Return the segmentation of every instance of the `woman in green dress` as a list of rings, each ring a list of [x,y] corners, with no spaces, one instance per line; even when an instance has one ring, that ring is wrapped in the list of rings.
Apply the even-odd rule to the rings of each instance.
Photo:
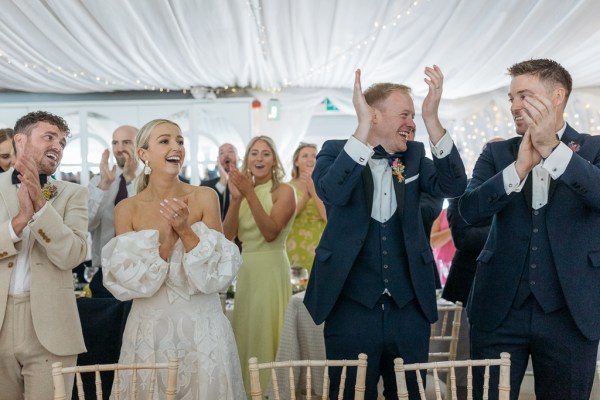
[[[295,219],[287,241],[287,250],[291,265],[306,268],[310,274],[315,254],[315,249],[319,242],[327,220],[325,208],[323,203],[316,194],[312,174],[316,161],[317,145],[308,143],[300,143],[293,156],[293,165],[291,185],[295,188],[298,200],[296,206]]]
[[[275,360],[279,338],[283,325],[286,308],[292,293],[290,278],[290,265],[285,249],[286,239],[293,222],[295,203],[293,188],[288,184],[281,182],[284,172],[273,142],[269,137],[259,136],[252,139],[248,145],[241,169],[232,168],[229,174],[229,186],[231,194],[231,201],[224,223],[224,231],[227,238],[231,240],[237,236],[242,243],[242,264],[237,279],[234,311],[233,316],[233,327],[242,367],[242,373],[247,394],[250,394],[248,359],[256,356],[260,362],[270,362]],[[269,380],[268,370],[260,376],[261,387],[266,388]]]

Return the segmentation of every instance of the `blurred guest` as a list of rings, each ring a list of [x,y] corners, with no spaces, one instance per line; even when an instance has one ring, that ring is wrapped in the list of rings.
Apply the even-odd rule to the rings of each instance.
[[[430,241],[437,267],[437,270],[440,277],[441,285],[445,285],[446,280],[451,263],[456,249],[454,245],[446,213],[446,209],[443,209],[438,217],[434,221],[432,227],[430,238]]]
[[[229,174],[232,168],[237,168],[239,158],[236,147],[229,143],[224,143],[219,148],[217,164],[219,176],[214,178],[202,181],[200,186],[207,186],[216,190],[220,201],[221,219],[224,219],[230,204],[230,198],[231,196],[228,184]]]
[[[52,363],[62,362],[64,367],[76,365],[77,354],[85,351],[85,347],[75,299],[71,269],[83,261],[87,253],[86,229],[87,225],[87,191],[81,186],[51,179],[61,161],[70,131],[67,124],[61,117],[42,111],[36,111],[21,117],[15,125],[16,160],[13,173],[0,173],[0,397],[4,399],[24,399],[53,400]],[[68,387],[73,386],[73,376],[66,378]]]
[[[600,234],[600,137],[579,133],[563,121],[565,107],[572,88],[572,77],[559,63],[547,59],[532,59],[515,64],[508,69],[511,80],[508,96],[518,137],[488,145],[477,160],[470,183],[459,203],[459,211],[467,223],[476,224],[493,217],[489,236],[480,255],[468,307],[471,330],[471,356],[476,359],[495,358],[503,351],[511,353],[511,399],[517,399],[530,355],[535,377],[535,393],[537,398],[547,400],[559,399],[588,400],[592,386],[600,335],[600,251]],[[498,385],[497,376],[493,375],[489,386]],[[481,382],[483,375],[477,372],[475,380]]]
[[[0,129],[0,172],[8,171],[15,161],[15,156],[13,143],[12,139],[13,135],[13,130],[10,128],[6,128],[4,129]]]
[[[313,144],[300,143],[293,156],[292,179],[290,183],[296,190],[297,199],[295,219],[287,240],[287,252],[291,265],[305,268],[310,272],[314,259],[314,252],[323,232],[327,218],[323,203],[316,194],[312,174],[316,160],[317,147]]]
[[[240,172],[232,163],[229,175],[229,187],[231,194],[231,202],[224,223],[225,234],[230,240],[237,236],[241,240],[243,248],[242,255],[243,263],[237,279],[233,320],[233,325],[240,358],[242,365],[247,365],[249,357],[257,357],[260,362],[275,361],[277,347],[283,324],[285,311],[292,292],[290,278],[290,265],[285,249],[285,242],[293,222],[295,203],[293,188],[282,181],[284,170],[271,138],[264,136],[258,136],[249,141]],[[248,393],[250,393],[248,369],[243,367],[244,384]],[[262,387],[267,387],[269,376],[266,370],[260,377]]]
[[[384,383],[384,397],[392,399],[397,395],[393,360],[400,356],[408,363],[428,361],[430,324],[437,319],[432,253],[419,210],[420,193],[424,191],[438,197],[452,197],[462,194],[466,181],[463,163],[451,137],[442,126],[438,116],[438,109],[442,93],[443,74],[438,66],[424,68],[429,90],[421,108],[434,159],[425,158],[424,144],[408,140],[409,133],[416,129],[414,104],[407,86],[390,83],[378,83],[362,92],[359,69],[355,75],[353,102],[358,116],[358,125],[354,134],[346,141],[326,141],[318,156],[313,178],[318,195],[325,203],[328,217],[327,226],[318,247],[304,302],[315,323],[325,322],[324,337],[328,359],[355,359],[360,352],[368,354],[365,400],[375,400],[378,395],[377,386],[381,376]],[[331,371],[330,398],[338,397],[340,371]],[[354,388],[355,371],[349,371],[344,393],[339,394],[347,399]],[[413,398],[418,398],[417,378],[412,374],[407,382]]]
[[[240,256],[237,247],[223,236],[217,196],[212,190],[183,183],[177,178],[185,157],[183,137],[178,125],[168,120],[158,119],[149,122],[142,127],[136,139],[137,155],[145,164],[144,173],[136,179],[136,195],[121,202],[115,207],[116,236],[102,249],[104,283],[118,300],[133,300],[133,306],[127,320],[119,362],[127,364],[150,362],[167,362],[170,357],[179,357],[177,399],[211,400],[215,399],[238,400],[244,399],[245,395],[241,380],[241,371],[232,329],[221,308],[218,291],[227,287],[234,278],[240,265]],[[138,375],[138,395],[143,398],[151,375],[147,372]],[[130,379],[120,379],[122,398],[130,398]],[[159,379],[158,397],[164,398],[164,380]]]
[[[88,230],[91,234],[92,240],[92,260],[91,267],[93,271],[98,271],[101,267],[101,250],[115,235],[114,207],[121,201],[133,195],[135,191],[133,181],[138,174],[138,162],[135,156],[135,147],[134,143],[137,132],[137,128],[125,125],[117,128],[112,135],[112,152],[117,164],[109,167],[109,150],[105,148],[100,163],[100,174],[93,177],[88,184],[89,199],[88,204]],[[102,284],[102,273],[96,273],[90,286],[93,296],[98,297],[110,296]]]

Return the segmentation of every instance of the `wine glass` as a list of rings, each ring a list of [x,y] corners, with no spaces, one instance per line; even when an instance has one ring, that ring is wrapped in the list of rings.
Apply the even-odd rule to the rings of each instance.
[[[86,282],[90,283],[92,279],[95,274],[99,269],[97,266],[85,266],[84,273],[83,275]]]

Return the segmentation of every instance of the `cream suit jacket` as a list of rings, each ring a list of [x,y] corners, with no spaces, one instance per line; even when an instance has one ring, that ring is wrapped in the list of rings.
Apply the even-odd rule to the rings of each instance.
[[[31,247],[29,260],[31,271],[30,297],[32,318],[36,334],[41,344],[51,353],[62,356],[79,354],[86,351],[77,309],[73,286],[72,269],[83,261],[87,253],[87,191],[85,187],[68,182],[48,180],[57,187],[57,193],[41,216],[29,224],[31,231],[30,243]],[[19,252],[29,250],[21,248],[21,242],[13,243],[9,233],[8,225],[18,212],[17,186],[11,183],[12,169],[0,175],[0,330],[2,326],[5,314],[11,274],[16,264],[16,257]]]

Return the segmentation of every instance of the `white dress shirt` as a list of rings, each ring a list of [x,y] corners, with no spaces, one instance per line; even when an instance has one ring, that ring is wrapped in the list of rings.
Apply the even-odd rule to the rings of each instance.
[[[48,202],[46,202],[44,206],[37,212],[33,215],[31,220],[25,227],[22,232],[20,237],[16,235],[11,223],[8,224],[9,234],[14,244],[21,241],[22,246],[20,251],[16,256],[16,263],[11,275],[9,290],[9,295],[16,295],[30,292],[31,270],[29,261],[31,249],[33,244],[30,234],[30,229],[29,224],[41,216],[48,207]]]
[[[539,209],[546,205],[548,201],[549,182],[551,177],[556,180],[562,175],[571,159],[573,153],[565,143],[560,142],[559,144],[549,156],[534,167],[531,173],[532,185],[532,209]],[[507,195],[513,192],[520,192],[525,184],[527,177],[521,181],[517,173],[515,165],[515,161],[503,170],[503,180],[505,191]],[[560,140],[566,128],[566,122],[561,129],[556,134]]]
[[[393,215],[397,208],[397,203],[395,195],[392,171],[387,159],[371,159],[374,152],[371,146],[363,143],[353,136],[351,136],[345,145],[344,150],[353,160],[362,165],[369,165],[373,178],[374,189],[373,198],[373,205],[371,213],[371,217],[379,222],[386,222]],[[441,140],[434,146],[430,141],[431,150],[433,155],[440,159],[445,157],[452,151],[453,143],[451,136],[446,132]]]
[[[107,190],[103,190],[97,187],[101,179],[100,175],[93,176],[88,185],[89,198],[88,199],[88,230],[91,234],[92,238],[92,266],[101,267],[101,253],[102,247],[108,243],[115,235],[114,212],[114,203],[118,192],[122,170],[117,167],[116,177]],[[128,198],[135,194],[134,179],[127,184]],[[142,168],[138,168],[139,174]]]

